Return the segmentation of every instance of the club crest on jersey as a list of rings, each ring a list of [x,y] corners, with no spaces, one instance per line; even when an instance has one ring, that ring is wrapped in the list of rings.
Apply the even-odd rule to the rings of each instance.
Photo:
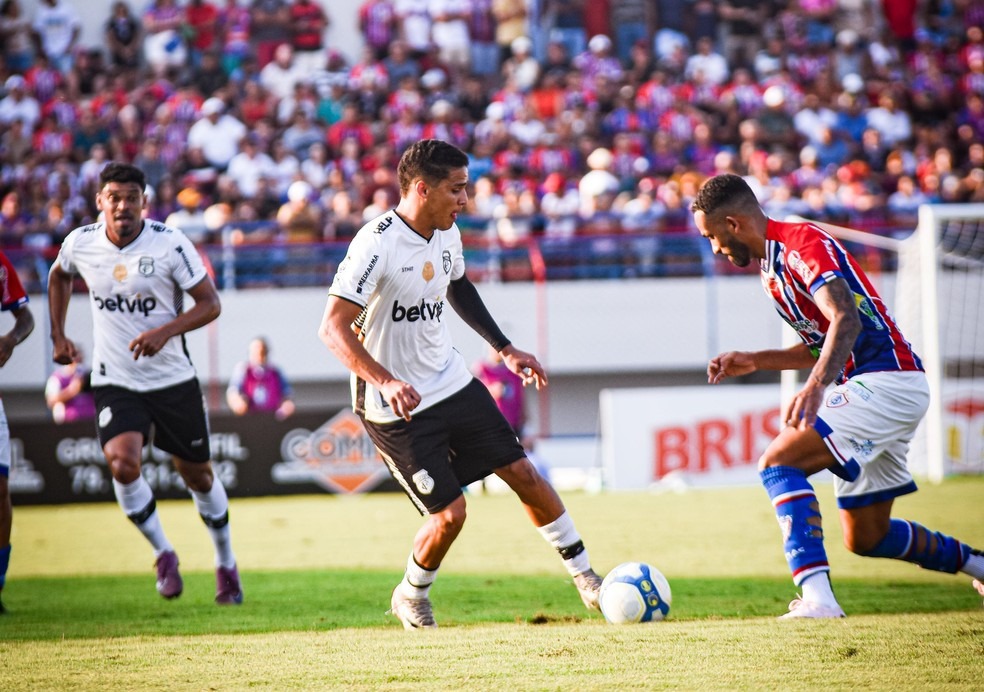
[[[451,255],[450,251],[444,250],[442,255],[442,259],[443,269],[446,275],[450,273],[452,266],[452,262]]]
[[[433,279],[435,275],[434,265],[430,261],[426,261],[423,266],[422,271],[422,275],[425,281],[429,281]]]
[[[143,256],[138,259],[138,270],[141,275],[145,276],[149,276],[153,275],[155,270],[154,265],[154,261],[152,257]]]
[[[808,284],[812,282],[814,275],[812,271],[797,251],[791,251],[787,257],[787,261],[791,269],[795,271]]]
[[[422,469],[413,474],[412,479],[418,491],[423,495],[429,495],[433,490],[435,486],[435,482],[426,469]]]
[[[128,273],[126,266],[123,264],[118,264],[114,266],[112,273],[115,280],[121,282],[127,279]]]
[[[846,392],[838,390],[834,390],[827,398],[826,405],[829,408],[838,408],[847,405],[849,402]]]

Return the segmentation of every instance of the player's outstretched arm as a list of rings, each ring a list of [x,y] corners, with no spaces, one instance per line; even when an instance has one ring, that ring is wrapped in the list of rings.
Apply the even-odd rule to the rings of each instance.
[[[412,411],[420,404],[421,396],[411,384],[397,379],[366,350],[352,326],[363,308],[355,303],[335,296],[329,296],[321,324],[318,331],[319,338],[346,368],[362,379],[376,387],[389,404],[394,412],[406,420],[410,420]]]
[[[180,314],[172,320],[161,326],[141,333],[128,345],[135,361],[141,356],[153,356],[161,350],[170,338],[183,334],[210,323],[218,317],[221,311],[221,305],[219,297],[212,280],[207,276],[186,292],[196,301],[191,309]]]

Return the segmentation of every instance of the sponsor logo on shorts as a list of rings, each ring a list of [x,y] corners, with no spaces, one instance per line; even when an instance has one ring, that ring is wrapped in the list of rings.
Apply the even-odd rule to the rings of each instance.
[[[99,411],[98,419],[98,423],[99,427],[104,428],[108,426],[112,422],[113,414],[111,408],[107,406],[103,408]]]
[[[855,456],[860,456],[866,459],[870,457],[873,451],[874,443],[871,439],[859,440],[853,437],[849,437],[848,441],[855,453]]]
[[[428,495],[434,490],[435,482],[426,470],[423,469],[413,474],[412,480],[419,493],[423,495]]]

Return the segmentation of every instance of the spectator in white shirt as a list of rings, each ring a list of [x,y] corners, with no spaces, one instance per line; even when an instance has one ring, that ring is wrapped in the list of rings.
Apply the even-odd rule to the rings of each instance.
[[[206,99],[201,108],[202,117],[190,128],[188,135],[188,148],[200,150],[206,162],[219,171],[224,171],[239,150],[239,144],[247,132],[246,126],[234,117],[225,113],[225,104],[218,96]]]

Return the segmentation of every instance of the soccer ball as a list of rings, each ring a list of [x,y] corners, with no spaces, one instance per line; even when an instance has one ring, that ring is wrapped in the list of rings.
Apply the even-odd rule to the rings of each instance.
[[[659,570],[649,564],[637,562],[627,562],[619,565],[609,572],[602,582],[599,594],[599,603],[601,611],[608,622],[615,624],[626,624],[662,621],[670,611],[671,591],[667,580]]]

